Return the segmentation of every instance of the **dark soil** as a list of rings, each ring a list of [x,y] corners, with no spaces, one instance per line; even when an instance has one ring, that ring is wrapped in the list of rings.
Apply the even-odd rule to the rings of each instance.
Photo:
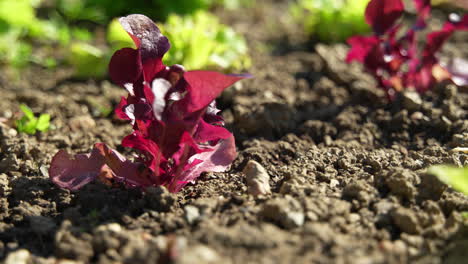
[[[424,170],[431,165],[443,163],[468,166],[468,154],[451,151],[456,147],[468,147],[468,94],[450,84],[442,84],[424,95],[406,94],[389,103],[370,77],[356,64],[348,65],[342,61],[348,49],[345,45],[311,44],[284,16],[286,1],[265,1],[256,8],[237,12],[217,11],[225,21],[248,38],[254,64],[250,72],[255,76],[227,90],[219,100],[229,127],[236,135],[239,154],[230,171],[223,173],[207,173],[194,185],[190,185],[175,195],[160,187],[153,188],[144,193],[137,190],[119,189],[93,183],[74,193],[57,188],[48,179],[47,170],[52,156],[61,148],[76,153],[89,151],[94,142],[103,142],[122,151],[119,140],[130,131],[130,125],[103,114],[116,104],[126,91],[107,82],[80,82],[67,80],[65,72],[52,74],[35,70],[23,74],[21,82],[12,83],[0,76],[0,116],[8,119],[17,115],[19,103],[25,103],[38,113],[51,113],[54,129],[34,136],[19,134],[7,122],[0,125],[0,256],[7,264],[40,263],[282,263],[467,263],[468,223],[460,214],[468,209],[468,198],[448,188]],[[256,182],[245,175],[253,176],[243,168],[254,161],[265,167],[272,194],[254,196]],[[467,38],[458,38],[448,46],[457,54],[466,47]]]

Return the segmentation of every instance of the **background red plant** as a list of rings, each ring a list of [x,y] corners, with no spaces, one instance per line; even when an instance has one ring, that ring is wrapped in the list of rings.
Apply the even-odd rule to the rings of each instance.
[[[417,13],[417,18],[414,24],[405,32],[401,33],[402,23],[397,23],[404,11],[404,6],[402,0],[373,0],[368,3],[365,15],[367,23],[372,26],[374,32],[373,36],[354,36],[348,39],[351,48],[345,61],[350,62],[355,60],[363,63],[367,71],[375,77],[379,85],[386,91],[389,98],[393,99],[396,93],[406,89],[413,89],[421,93],[425,92],[433,87],[436,83],[445,79],[452,79],[456,74],[451,72],[452,68],[460,68],[455,66],[447,67],[443,66],[436,55],[444,44],[456,30],[468,30],[468,15],[460,16],[455,14],[451,14],[441,30],[427,34],[424,46],[418,46],[417,33],[427,27],[426,21],[430,16],[431,9],[430,0],[413,0]],[[467,69],[463,76],[468,76]]]

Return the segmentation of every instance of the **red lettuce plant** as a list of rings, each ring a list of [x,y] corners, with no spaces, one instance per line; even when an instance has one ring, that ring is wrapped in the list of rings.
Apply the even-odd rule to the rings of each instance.
[[[403,24],[397,22],[404,12],[404,6],[402,0],[371,0],[368,5],[365,12],[366,22],[372,27],[374,34],[370,36],[353,36],[347,40],[351,47],[346,59],[348,63],[355,60],[363,63],[365,67],[376,79],[379,85],[386,91],[389,98],[393,99],[396,93],[406,89],[413,89],[421,93],[427,91],[437,82],[446,79],[451,79],[455,76],[450,71],[450,67],[443,67],[436,55],[446,40],[457,30],[468,30],[468,14],[461,17],[455,14],[451,14],[448,21],[444,24],[441,30],[427,34],[425,44],[421,49],[417,42],[417,32],[426,28],[426,21],[430,15],[431,9],[430,0],[413,0],[418,14],[416,21],[406,32],[400,33]]]
[[[121,24],[135,42],[137,49],[125,48],[115,52],[110,62],[109,69],[110,76],[115,83],[124,87],[128,92],[127,98],[123,97],[115,112],[118,117],[130,121],[133,126],[133,132],[122,140],[122,146],[135,149],[139,154],[137,161],[133,162],[128,160],[119,153],[102,143],[95,144],[91,153],[71,156],[64,150],[60,150],[52,160],[49,172],[51,180],[60,187],[75,190],[96,179],[109,184],[119,182],[131,187],[144,187],[160,185],[166,186],[171,192],[177,192],[189,182],[193,181],[204,171],[224,171],[236,157],[234,137],[224,126],[223,119],[218,114],[215,99],[224,89],[247,76],[243,75],[225,75],[220,73],[207,71],[186,71],[179,64],[168,67],[162,63],[162,58],[170,47],[168,39],[162,35],[158,27],[145,15],[130,15],[119,20]]]

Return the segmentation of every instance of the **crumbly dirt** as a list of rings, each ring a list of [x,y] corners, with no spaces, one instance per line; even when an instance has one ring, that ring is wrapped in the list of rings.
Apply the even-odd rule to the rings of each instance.
[[[219,99],[228,127],[235,133],[239,154],[229,171],[224,173],[207,173],[196,183],[173,195],[160,186],[143,193],[137,190],[112,188],[94,182],[75,192],[59,189],[49,181],[47,172],[51,157],[61,148],[76,153],[89,151],[94,142],[103,142],[125,152],[119,144],[122,137],[130,132],[130,126],[106,114],[126,92],[106,81],[74,81],[67,78],[66,70],[52,75],[44,71],[33,71],[24,74],[19,82],[11,82],[0,76],[1,102],[0,147],[0,259],[9,264],[39,263],[310,263],[463,263],[467,260],[468,224],[461,213],[468,210],[468,198],[447,187],[425,171],[430,165],[443,163],[468,166],[468,154],[451,151],[457,147],[468,147],[468,93],[452,85],[442,84],[422,96],[408,93],[389,103],[370,77],[356,64],[349,65],[343,62],[348,47],[341,44],[330,45],[312,44],[284,16],[286,1],[264,1],[257,7],[239,12],[217,11],[225,21],[247,36],[254,64],[250,72],[254,77],[230,88]],[[16,133],[7,120],[19,115],[19,103],[26,103],[37,113],[51,113],[54,129],[33,136]],[[249,161],[263,165],[262,176],[246,179],[244,169]],[[467,43],[458,38],[449,45],[456,53]]]

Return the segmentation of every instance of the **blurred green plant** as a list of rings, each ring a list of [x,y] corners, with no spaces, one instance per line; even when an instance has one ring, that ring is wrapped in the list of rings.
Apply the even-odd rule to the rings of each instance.
[[[244,69],[249,67],[251,63],[246,43],[243,37],[235,33],[233,29],[220,23],[216,16],[204,11],[198,11],[194,14],[189,16],[170,15],[167,20],[163,25],[158,25],[161,29],[164,35],[168,37],[171,43],[171,48],[165,58],[166,65],[180,64],[189,69],[215,68],[232,69]]]
[[[89,41],[93,38],[92,34],[86,30],[81,28],[68,26],[60,15],[55,12],[51,11],[47,20],[38,18],[37,11],[41,6],[42,0],[0,0],[0,63],[6,64],[18,69],[22,68],[32,63],[38,64],[51,69],[57,65],[56,59],[46,53],[54,53],[54,45],[60,45],[64,47],[69,43],[71,39],[76,39]],[[33,53],[33,45],[46,47],[45,54],[38,55]]]
[[[74,41],[70,46],[70,52],[67,58],[67,62],[72,65],[75,71],[74,76],[78,78],[87,78],[91,77],[96,78],[103,78],[107,73],[107,66],[113,53],[117,50],[126,47],[136,48],[134,42],[128,34],[122,27],[118,21],[118,19],[113,19],[108,26],[106,36],[108,46],[98,47],[93,45],[88,42],[80,41]]]
[[[22,39],[26,37],[34,37],[42,40],[46,40],[54,36],[54,29],[49,22],[37,19],[35,12],[35,8],[39,5],[39,1],[27,0],[0,0],[0,62],[6,63],[16,68],[20,68],[25,66],[33,60],[31,44]],[[41,62],[36,57],[36,62]]]
[[[83,42],[75,42],[70,45],[70,52],[67,58],[68,63],[74,67],[74,76],[78,78],[99,78],[105,76],[107,72],[107,66],[109,59],[108,54],[104,51],[90,44]]]
[[[468,167],[462,168],[444,165],[436,165],[428,168],[428,173],[436,176],[440,180],[454,189],[467,195],[468,195]]]
[[[230,9],[252,6],[255,0],[174,0],[170,1],[162,0],[140,0],[126,1],[104,0],[55,0],[56,5],[60,13],[64,15],[68,20],[75,21],[91,21],[96,23],[105,24],[113,18],[126,15],[132,13],[141,13],[160,21],[165,21],[169,15],[174,14],[185,15],[189,15],[199,10],[206,10],[214,6],[221,6]]]
[[[215,16],[203,11],[198,11],[194,14],[189,16],[182,16],[174,14],[169,16],[165,24],[159,25],[164,34],[168,37],[171,43],[171,48],[164,61],[167,65],[180,64],[189,69],[217,68],[230,69],[244,69],[250,66],[250,58],[247,53],[247,46],[244,39],[227,26],[221,24]],[[84,42],[80,42],[72,43],[71,50],[67,60],[75,68],[75,77],[82,78],[94,77],[97,78],[104,77],[107,72],[107,68],[111,55],[117,50],[126,47],[136,48],[134,42],[120,24],[117,19],[113,19],[108,26],[107,33],[107,40],[108,46],[99,48]]]
[[[221,0],[174,0],[170,1],[160,0],[140,0],[126,1],[104,0],[55,0],[59,11],[70,20],[75,21],[79,20],[86,21],[92,21],[96,23],[105,24],[113,18],[133,13],[141,13],[151,17],[160,21],[164,21],[170,14],[174,13],[183,15],[187,14],[191,14],[197,10],[202,9],[206,9],[213,5],[215,2]]]
[[[312,35],[313,38],[323,42],[344,42],[349,36],[370,32],[370,28],[365,21],[364,14],[366,6],[370,0],[299,0],[295,3],[291,4],[289,9],[291,16],[296,23],[302,24],[306,33]]]
[[[198,14],[194,14],[198,10],[203,10],[215,6],[221,6],[229,8],[236,8],[252,4],[256,0],[175,0],[171,1],[155,0],[116,1],[109,0],[0,0],[0,64],[6,64],[17,71],[22,68],[34,63],[49,68],[53,68],[64,63],[74,68],[74,78],[103,78],[107,72],[107,65],[113,52],[124,47],[134,47],[133,41],[123,29],[116,19],[111,18],[132,13],[143,13],[162,21],[170,16],[172,22],[168,22],[168,27],[175,28],[174,21],[184,21],[184,26],[192,23],[197,24],[196,33],[203,33],[188,43],[194,43],[201,46],[189,48],[183,47],[187,52],[179,52],[173,56],[173,60],[179,63],[189,62],[187,67],[197,66],[216,65],[224,68],[228,67],[237,68],[239,64],[248,65],[248,59],[238,55],[246,53],[245,41],[226,26],[220,25],[216,18],[208,13]],[[92,33],[88,29],[95,28],[97,24],[108,25],[107,36],[107,43],[103,43],[98,34]],[[204,52],[202,56],[190,55],[192,49],[201,48]],[[174,14],[193,14],[192,18],[183,19]],[[179,30],[184,31],[184,37],[191,37],[187,29],[183,30],[179,26]],[[207,23],[214,23],[215,28],[211,29]],[[193,63],[200,59],[203,63]],[[177,46],[182,47],[180,42]]]
[[[212,0],[214,5],[216,6],[220,6],[231,10],[236,9],[243,7],[251,7],[255,4],[255,0]]]
[[[16,120],[17,131],[21,133],[25,133],[33,135],[38,131],[44,132],[48,130],[50,126],[50,114],[42,114],[37,118],[29,107],[24,104],[20,104],[20,108],[23,113],[22,119]]]

